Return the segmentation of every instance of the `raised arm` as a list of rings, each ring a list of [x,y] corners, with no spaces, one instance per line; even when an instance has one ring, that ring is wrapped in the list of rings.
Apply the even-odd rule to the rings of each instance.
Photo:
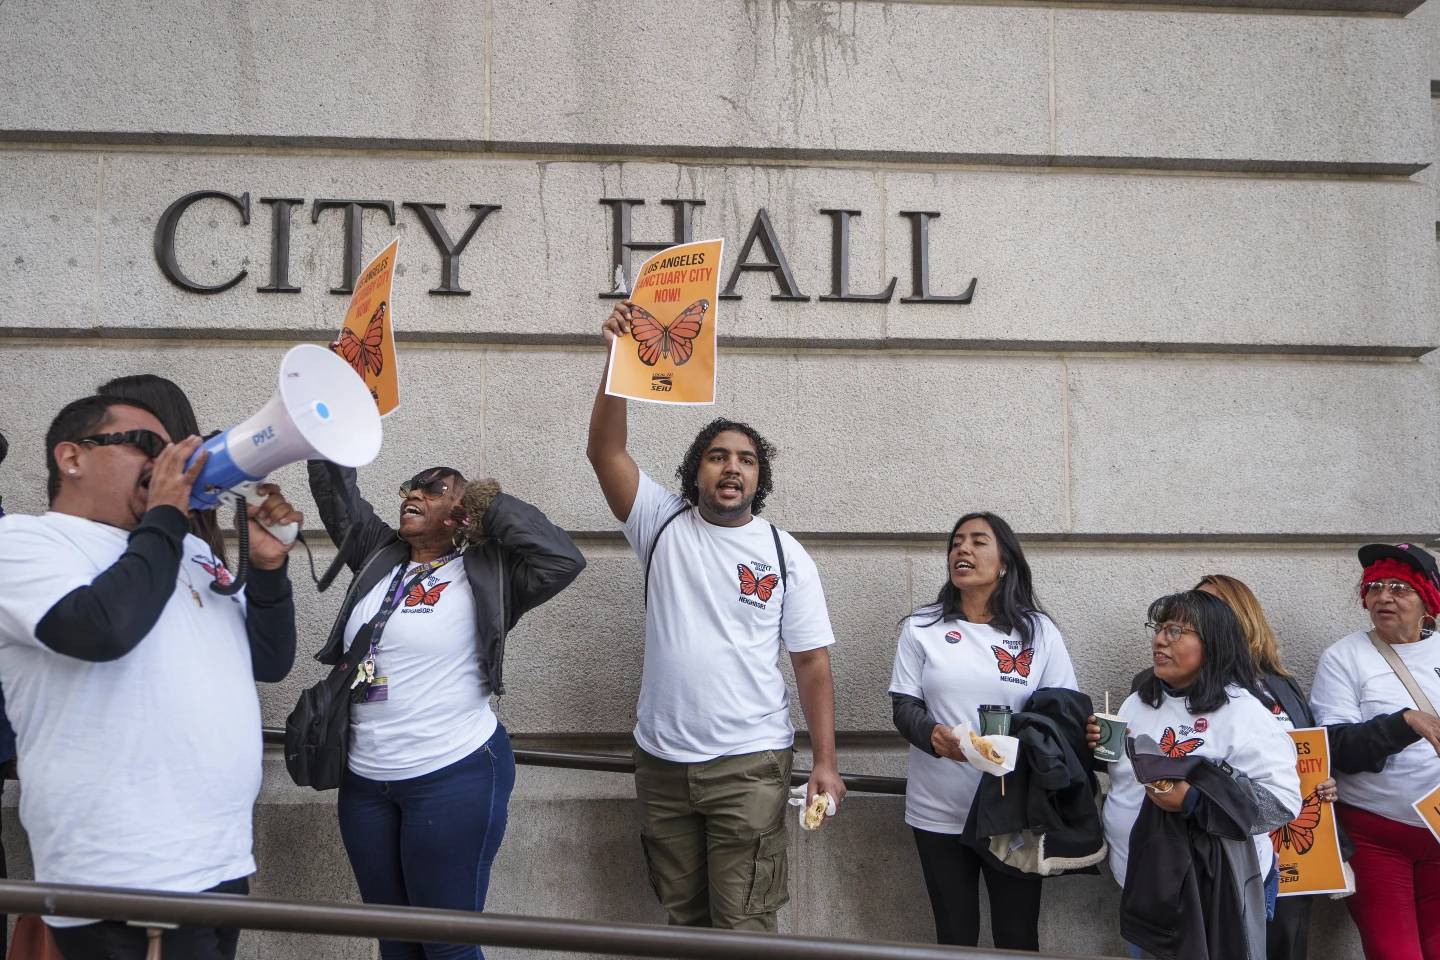
[[[625,399],[605,394],[610,344],[618,337],[628,335],[630,331],[629,309],[631,305],[627,300],[616,306],[601,326],[607,347],[607,364],[604,368],[591,415],[587,447],[587,455],[612,513],[622,523],[628,520],[639,486],[639,468],[627,450],[627,407]]]
[[[372,506],[359,493],[355,470],[322,460],[310,460],[307,465],[310,488],[323,524],[332,542],[339,546],[352,528],[356,528],[346,554],[346,562],[352,571],[357,571],[362,562],[378,547],[398,537],[396,530],[377,516]]]
[[[509,596],[507,600],[508,628],[512,628],[523,613],[552,598],[572,582],[585,567],[585,560],[569,536],[533,505],[504,493],[498,493],[484,515],[484,530],[504,545],[509,565]]]

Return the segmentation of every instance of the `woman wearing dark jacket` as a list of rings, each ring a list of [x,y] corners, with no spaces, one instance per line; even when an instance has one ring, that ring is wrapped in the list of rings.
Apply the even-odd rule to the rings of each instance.
[[[348,770],[340,787],[338,810],[342,837],[365,902],[480,911],[485,903],[491,866],[503,836],[516,769],[507,734],[490,707],[490,696],[502,694],[505,638],[524,612],[560,593],[584,568],[584,560],[568,536],[532,506],[501,492],[495,480],[467,481],[458,470],[441,466],[422,471],[402,485],[398,529],[381,520],[357,490],[354,470],[314,460],[309,465],[311,489],[325,527],[355,575],[319,660],[354,662]],[[481,957],[477,947],[381,940],[382,960],[428,960]]]
[[[963,719],[976,726],[980,705],[1001,705],[1019,714],[1035,691],[1043,687],[1075,689],[1076,679],[1063,637],[1035,600],[1030,569],[1017,538],[1003,519],[991,513],[972,513],[959,518],[946,543],[947,576],[935,603],[913,612],[902,624],[890,689],[895,727],[910,741],[905,819],[913,832],[936,923],[938,944],[976,946],[979,935],[979,881],[983,874],[989,897],[993,939],[998,948],[1037,951],[1041,877],[1019,876],[995,867],[961,839],[982,774],[967,763],[951,728]]]
[[[1370,544],[1357,553],[1363,570],[1359,594],[1373,628],[1350,633],[1328,648],[1321,657],[1312,690],[1312,703],[1317,720],[1326,726],[1341,795],[1336,814],[1355,847],[1350,863],[1355,875],[1356,893],[1346,900],[1368,960],[1437,960],[1440,956],[1440,846],[1412,805],[1440,783],[1440,721],[1422,701],[1440,702],[1440,638],[1434,635],[1434,618],[1440,614],[1440,572],[1432,555],[1413,544]],[[1416,684],[1418,697],[1412,695],[1405,682]]]
[[[1130,942],[1160,955],[1170,955],[1178,947],[1184,957],[1264,958],[1265,929],[1264,881],[1273,856],[1269,832],[1290,821],[1301,809],[1295,747],[1255,693],[1254,667],[1237,619],[1228,605],[1205,592],[1190,591],[1157,599],[1148,610],[1153,672],[1118,710],[1136,744],[1137,760],[1125,755],[1111,767],[1111,787],[1103,812],[1112,873],[1122,886],[1122,931]],[[1194,856],[1196,862],[1224,850],[1224,871],[1208,874],[1230,893],[1224,901],[1190,899],[1180,904],[1154,895],[1172,881],[1181,890],[1189,866],[1175,851]],[[1162,761],[1199,761],[1195,779],[1176,777],[1150,782],[1136,773],[1142,751]],[[1179,847],[1162,844],[1166,831],[1178,831]],[[1206,914],[1218,901],[1230,905],[1222,917]],[[1090,727],[1091,743],[1099,741],[1099,726]]]
[[[1277,638],[1256,596],[1241,580],[1222,574],[1203,576],[1194,589],[1219,598],[1231,608],[1239,624],[1256,672],[1256,692],[1284,730],[1314,727],[1316,723],[1306,696],[1299,684],[1282,666]],[[1293,896],[1278,899],[1266,930],[1266,960],[1303,960],[1308,954],[1308,935],[1313,897]],[[1332,803],[1338,795],[1334,778],[1321,782],[1316,788],[1319,800]],[[1154,674],[1151,669],[1136,676],[1131,692]],[[1276,841],[1277,831],[1272,832],[1272,846]]]

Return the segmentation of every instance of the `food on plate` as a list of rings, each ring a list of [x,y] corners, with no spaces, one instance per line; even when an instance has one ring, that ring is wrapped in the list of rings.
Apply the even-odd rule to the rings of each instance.
[[[804,811],[802,824],[805,829],[810,830],[817,829],[823,824],[829,804],[829,795],[825,793],[818,793]]]
[[[972,747],[987,760],[998,765],[1004,765],[1004,757],[992,744],[987,738],[979,735],[972,730],[969,735]]]

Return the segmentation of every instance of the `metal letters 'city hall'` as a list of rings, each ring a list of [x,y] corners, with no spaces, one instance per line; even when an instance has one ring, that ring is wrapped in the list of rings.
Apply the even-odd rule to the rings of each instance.
[[[625,297],[625,278],[630,276],[631,253],[655,251],[694,239],[694,211],[706,202],[694,199],[663,199],[659,202],[673,211],[673,236],[667,240],[643,241],[632,238],[632,209],[645,203],[639,198],[603,198],[598,202],[610,209],[611,261],[608,275],[618,279],[614,288],[598,293],[601,298]],[[203,200],[220,200],[238,210],[242,227],[251,224],[250,192],[235,195],[213,189],[190,192],[171,203],[157,222],[153,254],[162,273],[173,285],[198,294],[218,294],[237,286],[249,273],[244,267],[223,283],[205,284],[186,276],[180,265],[175,236],[181,220],[192,205]],[[741,299],[735,288],[743,272],[770,273],[775,287],[771,300],[806,301],[812,299],[801,291],[765,207],[758,210],[721,294],[723,299]],[[470,221],[458,239],[454,239],[439,217],[446,204],[429,202],[402,202],[418,219],[440,258],[439,285],[428,292],[433,295],[467,296],[472,292],[460,285],[460,257],[490,215],[502,210],[499,204],[469,204]],[[397,222],[394,201],[319,197],[311,202],[311,224],[317,224],[325,211],[338,210],[342,217],[344,250],[342,282],[330,289],[331,294],[350,295],[361,266],[363,212],[367,209],[382,211],[392,226]],[[974,297],[978,279],[971,278],[963,292],[947,295],[932,290],[929,243],[930,223],[941,216],[938,211],[898,211],[911,225],[911,295],[899,299],[901,303],[969,304]],[[822,301],[851,302],[891,302],[898,280],[892,276],[882,291],[863,293],[850,289],[850,221],[862,214],[857,209],[821,208],[818,213],[831,219],[832,242],[830,292],[817,298]],[[294,197],[262,197],[257,200],[270,208],[270,282],[256,288],[259,293],[300,293],[290,280],[292,213],[307,201]],[[751,259],[758,245],[761,259]]]

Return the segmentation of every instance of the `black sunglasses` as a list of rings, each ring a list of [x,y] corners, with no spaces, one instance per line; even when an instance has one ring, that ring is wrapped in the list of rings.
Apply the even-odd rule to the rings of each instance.
[[[400,484],[399,495],[402,499],[407,497],[413,492],[417,492],[428,499],[436,499],[445,495],[450,489],[449,479],[453,475],[442,469],[434,469],[423,472]]]
[[[128,445],[133,446],[145,454],[148,459],[156,459],[169,443],[153,431],[142,429],[136,429],[127,431],[86,437],[79,439],[77,443],[99,446],[120,445]]]

